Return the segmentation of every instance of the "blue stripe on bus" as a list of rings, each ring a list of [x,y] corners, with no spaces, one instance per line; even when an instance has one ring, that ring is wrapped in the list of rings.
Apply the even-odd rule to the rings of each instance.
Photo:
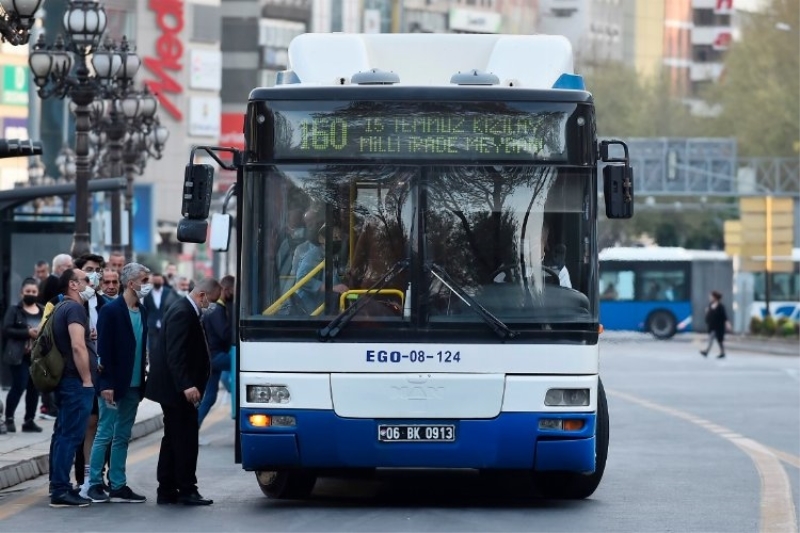
[[[601,301],[599,320],[605,330],[646,331],[648,317],[655,311],[662,310],[672,313],[677,324],[681,323],[692,316],[692,307],[690,301]],[[690,327],[684,331],[691,331]]]
[[[493,419],[451,420],[382,420],[343,418],[338,416],[331,410],[275,410],[246,408],[241,410],[240,426],[241,430],[242,467],[246,470],[271,470],[294,467],[315,468],[364,468],[387,467],[456,468],[505,468],[591,472],[595,467],[595,413],[502,413]],[[456,425],[456,441],[452,443],[385,443],[377,441],[379,424],[412,424],[417,423]],[[565,418],[586,420],[582,431],[568,432],[538,430],[539,418]],[[296,427],[253,427],[247,418],[252,414],[288,415],[296,417]]]

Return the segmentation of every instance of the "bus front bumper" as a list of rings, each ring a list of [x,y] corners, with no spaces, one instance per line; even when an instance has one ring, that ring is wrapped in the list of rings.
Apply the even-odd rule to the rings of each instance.
[[[589,473],[595,470],[595,413],[502,413],[493,419],[431,420],[384,420],[345,418],[337,416],[332,410],[282,410],[242,409],[240,418],[242,467],[247,471],[260,471],[293,468],[329,469],[364,468],[456,468],[557,470]],[[383,442],[378,439],[379,425],[413,425],[452,425],[456,436],[452,442]],[[540,419],[583,420],[583,429],[571,431],[540,429]],[[295,425],[258,427],[250,423],[252,415],[294,417]]]

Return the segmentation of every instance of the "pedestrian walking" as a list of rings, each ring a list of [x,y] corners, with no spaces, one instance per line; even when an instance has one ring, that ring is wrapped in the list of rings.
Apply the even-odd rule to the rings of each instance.
[[[17,406],[24,393],[25,397],[24,421],[21,427],[22,432],[41,432],[42,428],[34,422],[39,394],[30,376],[31,352],[32,345],[38,334],[38,329],[43,313],[43,306],[37,302],[38,296],[38,281],[33,278],[28,278],[23,281],[21,289],[21,299],[16,305],[9,308],[3,320],[3,337],[6,341],[2,361],[8,365],[12,379],[11,387],[6,397],[5,414],[5,424],[8,432],[16,432],[14,417]]]
[[[83,304],[94,294],[88,275],[80,269],[68,269],[61,275],[60,284],[66,303],[55,310],[52,318],[54,341],[65,362],[62,377],[55,391],[56,402],[60,405],[54,429],[50,477],[51,490],[50,507],[86,507],[92,502],[80,496],[70,483],[70,472],[77,449],[84,437],[95,394],[94,381],[97,371],[96,354],[89,351],[94,349],[90,339],[89,316]]]
[[[163,318],[160,347],[151,358],[146,397],[160,404],[163,412],[164,429],[157,469],[158,488],[157,504],[211,505],[213,501],[200,495],[197,488],[196,468],[199,445],[199,430],[197,408],[203,395],[210,373],[210,355],[200,318],[201,312],[220,297],[221,289],[219,282],[211,278],[204,278],[197,283],[187,296],[177,301],[168,308]]]
[[[98,378],[97,388],[100,394],[98,427],[91,452],[88,498],[96,503],[109,501],[114,502],[140,503],[146,501],[146,497],[135,492],[127,485],[126,470],[128,447],[139,404],[143,398],[145,379],[147,327],[147,312],[141,302],[152,288],[149,269],[138,263],[129,263],[122,268],[120,277],[124,289],[121,297],[104,306],[99,313],[98,324],[98,349],[102,370]],[[111,489],[107,495],[102,484],[106,450],[111,447],[108,477]]]
[[[708,330],[708,343],[706,349],[699,352],[705,357],[707,357],[712,347],[715,339],[719,345],[720,352],[717,358],[725,358],[724,339],[726,331],[732,330],[731,325],[728,319],[725,307],[722,303],[722,295],[719,291],[713,290],[709,296],[709,304],[706,308],[705,315],[705,319]]]
[[[222,373],[231,369],[231,308],[233,307],[235,287],[235,277],[226,274],[220,281],[221,289],[221,297],[209,311],[203,315],[201,319],[204,327],[207,342],[211,356],[211,371],[202,400],[198,409],[198,426],[202,426],[203,420],[216,402]]]

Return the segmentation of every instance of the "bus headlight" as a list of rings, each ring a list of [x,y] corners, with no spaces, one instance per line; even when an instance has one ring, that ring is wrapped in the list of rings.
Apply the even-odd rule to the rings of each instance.
[[[545,399],[545,406],[589,406],[589,389],[549,389],[546,394]]]
[[[288,387],[281,385],[248,385],[246,389],[246,396],[248,403],[273,403],[282,404],[289,403],[290,399],[290,393]]]

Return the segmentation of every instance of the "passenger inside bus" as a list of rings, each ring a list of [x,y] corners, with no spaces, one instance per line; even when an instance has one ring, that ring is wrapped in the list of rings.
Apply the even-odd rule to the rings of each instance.
[[[323,262],[325,258],[325,248],[327,228],[324,224],[316,231],[316,242],[308,241],[309,245],[299,260],[296,276],[296,282],[300,282]],[[321,268],[300,287],[297,293],[304,312],[310,315],[325,302],[325,286],[324,282],[325,268]],[[340,281],[338,271],[333,269],[333,291],[339,294],[346,292],[349,288]]]
[[[618,300],[618,294],[615,287],[614,283],[609,283],[604,290],[601,295],[601,299],[606,300]]]

